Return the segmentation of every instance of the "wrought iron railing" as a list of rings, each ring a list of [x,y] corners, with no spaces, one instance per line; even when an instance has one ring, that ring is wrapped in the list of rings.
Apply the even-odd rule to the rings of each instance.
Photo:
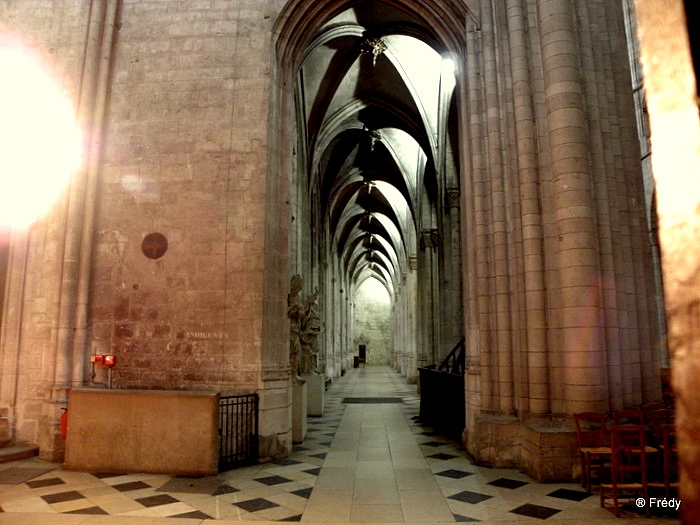
[[[258,412],[259,398],[257,393],[240,395],[226,396],[220,397],[219,434],[220,438],[219,461],[219,470],[224,471],[246,465],[255,464],[258,460]]]
[[[464,385],[465,363],[465,339],[462,338],[439,366],[431,365],[419,368],[420,394],[420,401],[419,418],[422,423],[432,427],[436,430],[457,440],[461,440],[461,435],[465,427],[465,398]]]

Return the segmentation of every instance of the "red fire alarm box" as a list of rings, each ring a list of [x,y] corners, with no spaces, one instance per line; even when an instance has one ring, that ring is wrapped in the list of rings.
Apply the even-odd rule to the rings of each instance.
[[[116,356],[112,355],[92,355],[91,361],[96,365],[102,365],[111,368],[116,364]]]

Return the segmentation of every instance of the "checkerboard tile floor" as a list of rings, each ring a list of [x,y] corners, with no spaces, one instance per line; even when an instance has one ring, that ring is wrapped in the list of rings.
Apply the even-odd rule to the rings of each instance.
[[[555,523],[620,523],[610,512],[599,507],[597,496],[586,493],[576,484],[539,484],[516,470],[483,468],[472,463],[461,446],[420,425],[418,417],[419,399],[414,385],[408,385],[390,367],[357,368],[335,382],[326,394],[324,416],[309,418],[307,439],[295,446],[290,456],[277,462],[246,467],[203,478],[184,478],[153,474],[117,474],[68,471],[35,458],[0,465],[0,523],[10,523],[12,513],[34,513],[42,518],[35,523],[50,523],[49,515],[112,516],[110,523],[130,523],[129,517],[189,518],[193,524],[211,520],[289,522],[299,521],[328,522],[435,522],[532,523],[544,520]],[[675,518],[661,517],[645,520],[641,514],[629,512],[621,520],[636,523],[678,523]]]

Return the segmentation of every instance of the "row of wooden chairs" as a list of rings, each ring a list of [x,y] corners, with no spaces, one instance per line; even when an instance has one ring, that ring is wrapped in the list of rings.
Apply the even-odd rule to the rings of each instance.
[[[678,487],[677,476],[678,467],[675,428],[673,422],[674,412],[672,407],[658,405],[640,410],[614,411],[610,419],[604,413],[592,412],[574,414],[581,465],[581,483],[590,493],[595,479],[598,483],[602,508],[610,501],[617,517],[619,514],[620,504],[641,496],[647,501],[650,488],[663,490],[667,498]],[[647,514],[650,507],[646,506]]]

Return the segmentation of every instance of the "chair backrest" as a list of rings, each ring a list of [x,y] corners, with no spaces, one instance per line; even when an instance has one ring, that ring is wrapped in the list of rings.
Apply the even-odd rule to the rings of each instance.
[[[619,410],[613,412],[612,417],[613,421],[613,425],[645,425],[644,416],[644,410]]]
[[[653,403],[648,403],[642,406],[642,409],[645,413],[651,411],[665,409],[672,409],[673,407],[671,404],[662,402],[651,402]]]
[[[659,442],[662,446],[667,447],[672,450],[676,445],[676,429],[674,423],[660,423],[657,427],[659,434]]]
[[[657,409],[646,413],[646,423],[652,427],[652,428],[662,424],[673,424],[675,420],[675,410],[671,409]]]
[[[646,427],[642,425],[613,425],[611,429],[611,475],[613,484],[636,482],[646,485],[647,468],[646,461]]]
[[[676,429],[674,424],[660,424],[657,428],[659,445],[662,447],[664,470],[665,468],[664,478],[667,483],[676,481],[678,478],[678,457]]]
[[[600,447],[605,445],[605,414],[597,412],[574,413],[575,423],[578,447],[580,448],[589,447]]]

